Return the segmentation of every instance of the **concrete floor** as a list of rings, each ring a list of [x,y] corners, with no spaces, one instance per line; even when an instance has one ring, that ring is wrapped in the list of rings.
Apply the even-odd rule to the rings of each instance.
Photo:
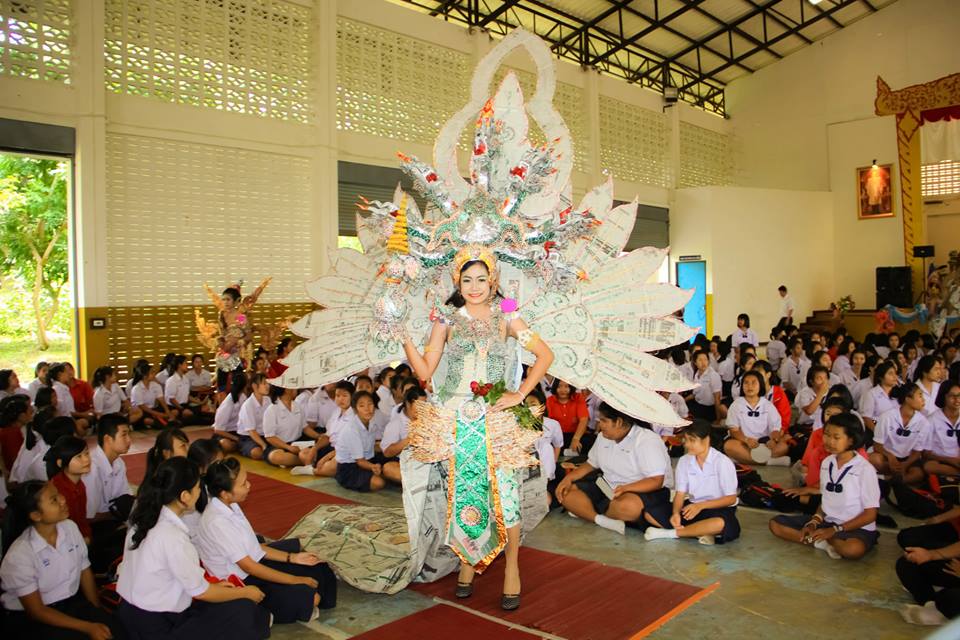
[[[879,546],[859,562],[831,560],[825,553],[775,539],[766,528],[772,512],[741,508],[738,512],[743,529],[742,538],[730,544],[706,547],[691,541],[664,540],[647,542],[636,530],[621,536],[558,512],[552,512],[524,542],[528,546],[634,570],[647,574],[705,587],[719,581],[718,589],[677,616],[648,637],[653,638],[749,638],[761,635],[784,639],[841,638],[867,638],[881,640],[924,637],[934,629],[906,625],[897,610],[911,601],[895,576],[894,564],[900,553],[893,531],[881,531]],[[312,624],[277,625],[271,637],[278,639],[299,638],[341,640],[433,605],[432,599],[409,590],[390,596],[365,593],[341,584],[338,606]],[[341,489],[333,479],[292,478],[287,471],[245,460],[252,471],[367,504],[400,506],[401,492],[393,488],[377,494],[359,494]],[[760,469],[765,479],[787,485],[789,473],[783,468]],[[902,527],[917,524],[896,513],[891,513]],[[629,594],[624,594],[624,606],[629,606]],[[147,443],[139,441],[136,450]]]

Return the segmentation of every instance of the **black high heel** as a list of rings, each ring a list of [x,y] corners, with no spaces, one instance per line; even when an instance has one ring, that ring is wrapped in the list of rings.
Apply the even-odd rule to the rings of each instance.
[[[502,594],[501,604],[501,608],[506,611],[513,611],[520,607],[520,601],[521,597],[519,593],[516,594]]]
[[[455,592],[455,596],[460,599],[464,599],[470,597],[473,592],[473,581],[466,583],[458,582]]]

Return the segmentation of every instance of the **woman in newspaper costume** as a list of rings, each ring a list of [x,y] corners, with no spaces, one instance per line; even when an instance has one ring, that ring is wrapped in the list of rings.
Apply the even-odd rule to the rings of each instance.
[[[410,538],[410,578],[433,581],[461,565],[459,595],[468,594],[473,573],[483,571],[504,548],[508,549],[503,607],[519,605],[520,582],[517,561],[521,522],[529,530],[522,469],[536,464],[532,447],[540,432],[520,427],[510,411],[546,372],[581,388],[589,388],[619,410],[637,418],[669,425],[684,424],[658,390],[683,391],[693,386],[674,366],[648,353],[691,339],[695,331],[670,315],[688,301],[690,294],[667,284],[644,284],[665,258],[667,251],[648,247],[620,256],[636,217],[636,202],[612,208],[612,182],[590,191],[578,207],[571,206],[572,147],[568,130],[552,104],[555,81],[553,63],[545,42],[519,29],[500,42],[479,65],[472,80],[470,102],[442,128],[435,147],[435,167],[402,155],[400,164],[427,202],[428,223],[411,197],[398,188],[393,202],[365,203],[366,215],[358,217],[358,234],[365,251],[336,250],[329,273],[306,286],[311,297],[324,308],[296,322],[290,329],[308,339],[284,360],[290,367],[276,383],[286,387],[315,387],[372,366],[406,358],[421,379],[432,379],[433,393],[409,428],[410,445],[401,456],[405,508]],[[493,98],[487,96],[495,71],[506,56],[517,47],[526,47],[539,70],[535,95],[526,104],[514,73],[507,75]],[[476,123],[468,181],[463,179],[456,163],[461,130],[472,120]],[[505,383],[507,391],[493,407],[475,396],[470,383]],[[536,120],[549,143],[535,148],[528,139],[528,113]],[[529,365],[527,378],[521,381],[521,362]]]

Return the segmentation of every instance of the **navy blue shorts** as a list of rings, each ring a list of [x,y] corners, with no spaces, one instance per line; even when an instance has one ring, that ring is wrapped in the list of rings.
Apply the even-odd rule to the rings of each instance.
[[[835,533],[835,537],[842,540],[857,539],[861,541],[865,546],[867,551],[877,544],[879,536],[879,532],[875,530],[873,531],[861,529],[863,528]],[[777,523],[792,529],[801,530],[811,518],[806,515],[781,515],[772,519]],[[834,526],[832,524],[825,522],[818,525],[817,529],[828,528]]]
[[[370,481],[374,473],[368,469],[360,468],[357,463],[338,463],[335,477],[338,484],[346,489],[362,492],[370,492]]]
[[[241,454],[246,457],[251,457],[253,450],[260,447],[249,435],[240,435],[239,438],[238,449]]]
[[[695,517],[689,520],[681,515],[681,524],[684,526],[697,522],[713,518],[721,518],[724,522],[724,526],[722,532],[715,537],[716,543],[721,543],[730,542],[739,538],[741,531],[740,524],[736,516],[736,506],[725,507],[701,510]]]
[[[644,513],[649,515],[663,527],[669,527],[669,519],[672,512],[672,504],[670,500],[670,490],[664,486],[654,491],[645,493],[634,493],[642,499],[644,506]],[[575,483],[576,487],[585,493],[590,499],[595,511],[599,514],[605,514],[611,502],[596,484],[595,480],[580,480]],[[626,523],[630,525],[636,525],[643,529],[649,524],[642,515],[638,521]]]

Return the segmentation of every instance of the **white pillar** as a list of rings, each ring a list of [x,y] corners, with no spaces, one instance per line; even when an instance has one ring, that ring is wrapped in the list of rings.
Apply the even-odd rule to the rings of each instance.
[[[590,68],[582,70],[585,75],[584,94],[587,140],[582,143],[580,147],[587,151],[589,160],[587,164],[587,171],[589,178],[587,189],[595,188],[605,181],[602,171],[600,125],[600,74],[599,70]]]
[[[319,277],[328,267],[328,252],[337,247],[338,227],[338,181],[337,166],[338,154],[336,120],[337,64],[337,0],[317,0],[315,7],[314,87],[315,103],[315,119],[314,124],[315,146],[312,160],[313,172],[312,188],[313,214],[310,226],[315,247],[311,267],[312,272]]]

